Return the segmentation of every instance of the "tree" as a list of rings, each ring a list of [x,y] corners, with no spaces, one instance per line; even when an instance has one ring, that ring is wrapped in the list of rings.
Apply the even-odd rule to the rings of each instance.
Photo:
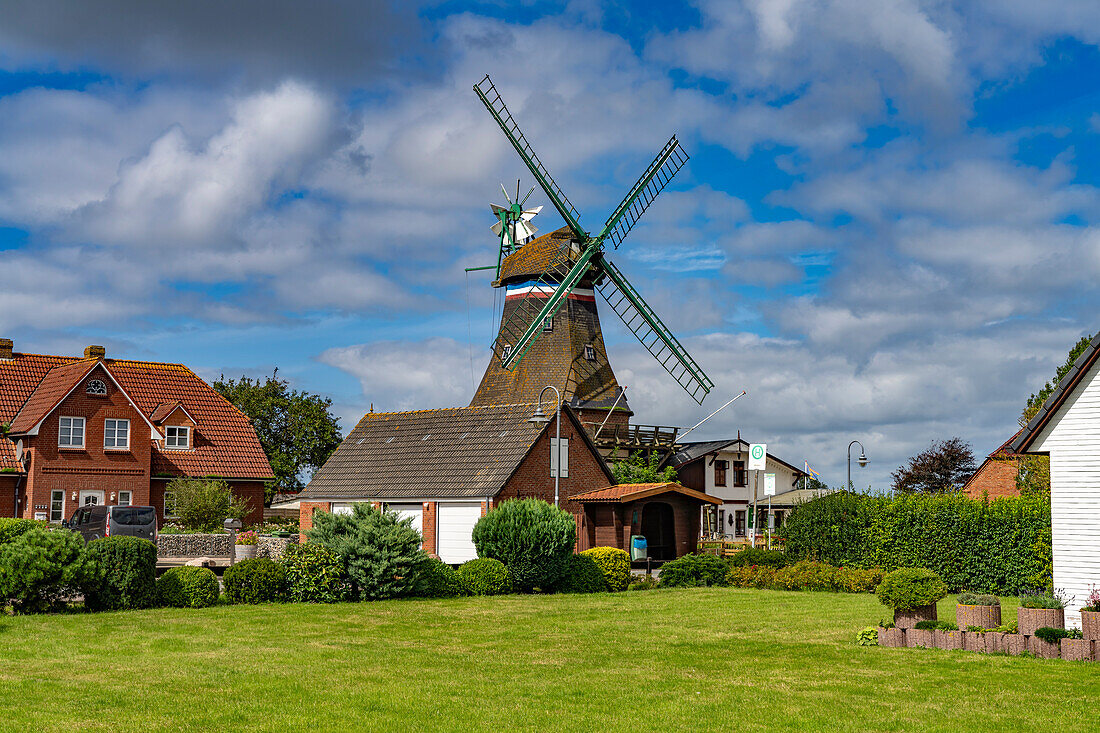
[[[338,419],[331,414],[331,399],[302,391],[290,390],[287,381],[277,379],[277,368],[272,376],[263,381],[242,376],[239,380],[227,379],[223,375],[213,384],[213,388],[250,418],[276,478],[266,489],[268,502],[277,488],[292,491],[300,491],[314,471],[321,467],[339,445],[342,439]]]
[[[1063,377],[1069,372],[1077,358],[1085,351],[1092,339],[1092,335],[1085,335],[1070,350],[1064,363],[1058,367],[1053,382],[1047,382],[1043,388],[1029,397],[1019,420],[1021,427],[1026,426],[1029,421],[1035,415]]]
[[[227,518],[241,519],[249,513],[248,501],[232,494],[229,484],[223,480],[194,478],[190,477],[178,477],[171,480],[164,489],[171,512],[186,529],[202,532],[210,532],[221,531]]]
[[[632,454],[626,459],[613,463],[611,467],[613,475],[617,484],[640,483],[668,483],[677,481],[677,471],[669,465],[663,469],[658,468],[662,457],[655,451],[651,451],[647,454],[639,451]]]
[[[968,444],[956,436],[946,440],[932,443],[929,448],[910,458],[907,465],[901,467],[892,473],[894,490],[903,493],[932,493],[955,491],[971,477],[976,469],[973,452]]]

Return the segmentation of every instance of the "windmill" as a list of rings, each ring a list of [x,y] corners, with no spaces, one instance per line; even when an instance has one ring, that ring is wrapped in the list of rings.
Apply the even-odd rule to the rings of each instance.
[[[523,206],[534,190],[534,185],[520,201],[520,183],[517,179],[516,197],[514,201],[502,184],[501,189],[509,206],[502,206],[490,203],[490,208],[498,221],[490,228],[500,239],[497,269],[498,278],[501,261],[533,236],[538,230],[530,221],[543,209],[542,205],[525,210]]]
[[[575,296],[583,280],[594,287],[641,343],[698,404],[702,402],[714,384],[614,264],[605,257],[605,245],[610,242],[617,250],[641,216],[688,159],[674,134],[627,193],[596,234],[591,234],[580,225],[578,212],[541,162],[508,110],[488,75],[473,88],[567,225],[567,235],[545,238],[550,248],[526,287],[516,289],[515,302],[502,318],[501,329],[491,349],[502,370],[515,371],[564,303]],[[490,379],[488,371],[479,394]],[[502,273],[498,262],[498,280]],[[591,347],[585,346],[586,357]]]

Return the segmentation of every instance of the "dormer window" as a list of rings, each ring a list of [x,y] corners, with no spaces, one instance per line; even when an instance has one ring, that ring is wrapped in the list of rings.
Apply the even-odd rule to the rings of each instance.
[[[584,345],[584,358],[589,361],[596,361],[596,353],[593,345],[589,344]]]
[[[168,449],[175,449],[180,450],[190,448],[190,428],[186,426],[167,426],[165,429],[165,447]]]
[[[86,384],[86,394],[94,396],[107,396],[107,390],[105,382],[99,379],[91,379]]]

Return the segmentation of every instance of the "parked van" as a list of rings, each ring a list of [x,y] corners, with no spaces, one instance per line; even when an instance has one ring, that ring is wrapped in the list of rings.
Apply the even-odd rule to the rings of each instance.
[[[107,536],[134,536],[156,542],[157,527],[155,509],[151,506],[119,506],[87,505],[77,509],[65,526],[80,533],[87,542]]]

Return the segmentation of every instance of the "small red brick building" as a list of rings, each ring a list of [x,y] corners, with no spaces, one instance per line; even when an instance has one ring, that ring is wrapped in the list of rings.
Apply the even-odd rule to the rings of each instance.
[[[275,478],[250,420],[184,365],[108,359],[102,346],[88,346],[83,358],[15,353],[11,339],[0,340],[0,517],[36,518],[56,522],[69,518],[78,506],[88,504],[155,506],[159,522],[164,523],[165,487],[172,478],[183,476],[225,478],[234,493],[249,502],[250,512],[245,523],[262,522],[265,482]]]
[[[1011,451],[1011,444],[1022,431],[1018,432],[990,454],[961,489],[962,493],[972,499],[1007,497],[1021,495],[1016,481],[1020,468],[1020,454]]]

